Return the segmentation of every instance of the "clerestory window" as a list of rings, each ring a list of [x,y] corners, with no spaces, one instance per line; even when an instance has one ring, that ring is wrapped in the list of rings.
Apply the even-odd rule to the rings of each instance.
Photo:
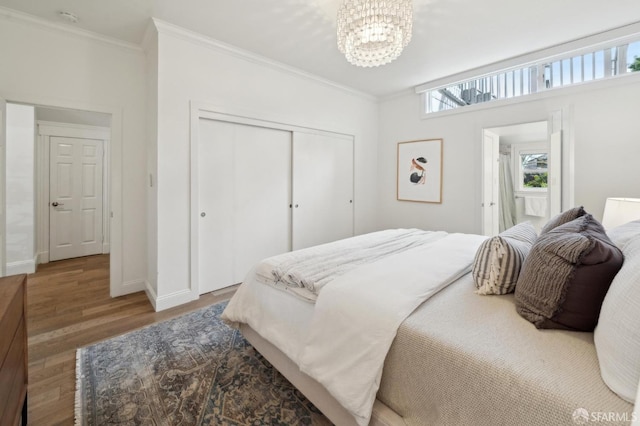
[[[551,60],[544,60],[470,79],[445,86],[428,90],[424,94],[424,112],[431,113],[455,109],[471,105],[524,96],[567,86],[599,80],[640,71],[640,35],[638,40],[619,45],[591,50],[587,49],[580,54],[556,57]]]

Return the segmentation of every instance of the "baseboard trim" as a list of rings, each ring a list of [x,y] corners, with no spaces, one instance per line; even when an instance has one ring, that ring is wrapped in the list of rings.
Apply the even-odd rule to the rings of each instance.
[[[35,268],[37,261],[37,254],[33,259],[8,263],[6,265],[6,275],[8,276],[12,275],[25,274],[30,274],[35,272]]]
[[[136,292],[143,291],[145,290],[146,286],[145,287],[146,280],[142,279],[143,280],[133,280],[124,282],[115,289],[116,290],[114,293],[114,287],[115,286],[111,285],[111,292],[110,297],[117,297]]]
[[[41,264],[50,262],[49,261],[49,252],[47,251],[42,251],[37,254],[37,259],[36,264]]]
[[[155,311],[157,311],[156,306],[157,293],[155,291],[149,282],[149,281],[145,280],[145,292],[147,296]]]
[[[166,295],[160,296],[158,297],[156,292],[150,293],[155,296],[151,302],[156,312],[164,310],[187,303],[198,298],[198,296],[194,297],[192,291],[189,289],[185,289]],[[147,287],[148,293],[152,290],[149,285],[149,287]]]

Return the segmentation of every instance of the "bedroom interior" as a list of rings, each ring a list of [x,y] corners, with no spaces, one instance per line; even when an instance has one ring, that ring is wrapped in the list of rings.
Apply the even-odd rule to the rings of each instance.
[[[356,0],[274,1],[244,3],[160,0],[97,2],[0,0],[0,79],[2,138],[0,261],[2,276],[28,272],[26,320],[29,354],[21,374],[29,377],[29,424],[46,424],[47,415],[73,423],[77,348],[234,297],[222,318],[236,325],[242,336],[335,424],[397,424],[585,424],[627,424],[633,421],[640,370],[638,325],[638,240],[637,212],[612,223],[617,206],[638,206],[639,124],[635,113],[640,84],[635,57],[640,55],[640,5],[632,0],[618,0],[614,7],[596,1],[524,4],[484,1],[397,0],[397,31],[383,27],[354,28],[368,40],[396,43],[374,52],[346,52],[366,43],[340,31],[356,24],[338,13],[354,13]],[[100,159],[79,169],[101,203],[84,210],[98,212],[76,228],[93,238],[99,272],[77,259],[54,261],[51,233],[63,199],[50,197],[55,140],[74,147],[66,138],[91,140],[81,150]],[[415,202],[398,199],[399,142],[441,140],[440,195]],[[379,329],[380,341],[362,343],[346,323]],[[531,277],[531,270],[556,261],[560,252],[573,267]],[[550,305],[530,289],[548,278]],[[364,281],[389,304],[354,291]],[[433,159],[418,160],[430,188]],[[366,387],[344,386],[350,372]],[[584,282],[589,273],[600,278],[598,289]],[[360,362],[336,357],[347,348]],[[387,292],[382,279],[403,282]],[[410,231],[387,240],[390,229]],[[308,270],[330,275],[314,281]],[[516,260],[509,266],[500,262],[502,255]],[[423,324],[439,322],[437,329],[424,329]],[[478,394],[487,395],[487,404],[476,402]],[[280,325],[265,330],[261,320]],[[525,397],[532,404],[514,410]]]

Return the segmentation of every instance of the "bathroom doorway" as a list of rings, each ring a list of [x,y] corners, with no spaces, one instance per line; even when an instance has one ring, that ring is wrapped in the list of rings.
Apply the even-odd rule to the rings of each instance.
[[[550,217],[560,212],[561,198],[561,132],[552,132],[549,121],[538,121],[483,129],[482,167],[483,171],[483,234],[490,236],[496,235],[518,223],[530,221],[539,232]]]

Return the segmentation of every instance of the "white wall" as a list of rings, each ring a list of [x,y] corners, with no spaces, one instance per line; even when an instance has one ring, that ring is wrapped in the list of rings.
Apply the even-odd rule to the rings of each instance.
[[[7,103],[6,181],[6,249],[7,275],[35,272],[35,168],[35,111],[33,106]]]
[[[577,87],[565,89],[559,95],[467,112],[420,118],[420,97],[412,92],[382,101],[380,110],[379,167],[380,226],[385,227],[413,226],[429,229],[442,229],[451,231],[481,233],[481,133],[483,128],[544,120],[554,111],[563,110],[563,115],[573,123],[573,129],[565,128],[563,144],[573,141],[575,153],[575,204],[583,204],[586,210],[601,219],[606,197],[640,197],[640,168],[637,163],[640,156],[638,108],[637,103],[640,96],[640,75],[631,75],[612,82],[592,83]],[[396,142],[430,138],[444,138],[443,204],[426,204],[396,201]]]
[[[232,113],[307,127],[336,131],[355,135],[355,231],[360,234],[377,228],[376,208],[377,204],[377,102],[372,98],[342,89],[284,68],[215,44],[199,36],[160,23],[159,40],[157,170],[157,206],[150,207],[150,211],[157,209],[157,249],[157,309],[163,309],[181,301],[190,291],[190,101],[208,102],[220,112]],[[156,271],[149,271],[150,278]]]
[[[146,171],[145,135],[146,125],[145,104],[146,100],[145,59],[142,49],[121,46],[78,31],[67,31],[51,24],[44,24],[36,19],[3,13],[0,17],[0,56],[3,60],[0,69],[0,97],[13,101],[110,113],[118,119],[113,124],[112,183],[123,186],[121,194],[111,200],[114,213],[112,225],[119,232],[112,232],[112,279],[121,283],[123,292],[143,289],[146,276],[146,222],[145,181]]]

